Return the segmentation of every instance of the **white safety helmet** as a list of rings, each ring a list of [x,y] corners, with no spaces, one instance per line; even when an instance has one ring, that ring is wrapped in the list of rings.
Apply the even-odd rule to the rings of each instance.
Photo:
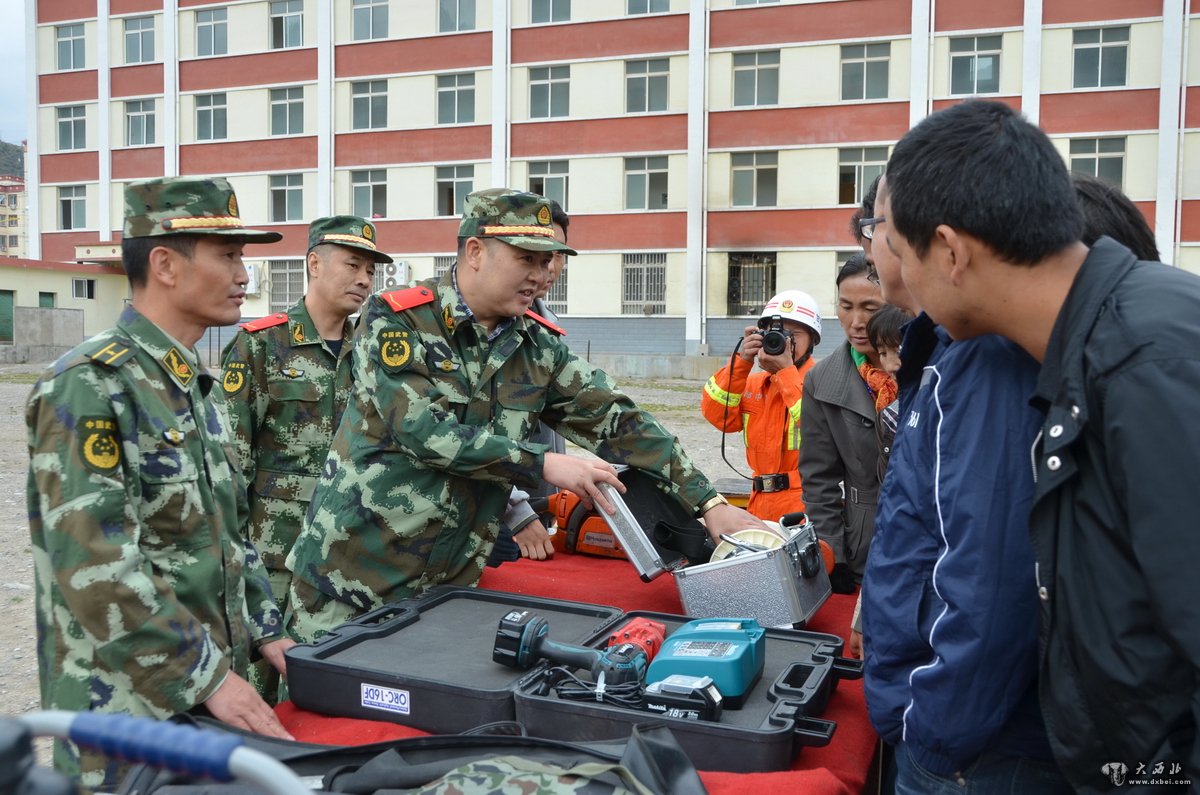
[[[786,290],[775,295],[765,305],[760,316],[760,320],[777,315],[782,319],[798,322],[811,330],[813,337],[813,345],[819,344],[821,337],[821,318],[817,303],[809,294],[798,290]]]

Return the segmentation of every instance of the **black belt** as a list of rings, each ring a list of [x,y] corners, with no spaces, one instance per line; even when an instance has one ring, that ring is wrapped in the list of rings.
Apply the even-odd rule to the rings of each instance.
[[[772,493],[786,491],[790,488],[790,473],[778,473],[758,476],[753,478],[752,485],[753,492]]]

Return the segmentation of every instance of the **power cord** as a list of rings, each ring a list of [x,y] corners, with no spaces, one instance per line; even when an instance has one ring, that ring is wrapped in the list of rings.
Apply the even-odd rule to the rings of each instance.
[[[724,462],[736,473],[740,476],[749,480],[753,477],[745,474],[728,460],[726,453],[726,440],[727,432],[723,430],[727,425],[729,402],[727,398],[723,404],[723,412],[721,436],[721,456]],[[744,338],[739,338],[736,343],[731,354],[729,364],[727,368],[731,380],[736,357]]]
[[[643,707],[642,693],[644,689],[638,680],[616,685],[607,685],[602,680],[595,683],[587,682],[579,678],[566,668],[560,666],[548,670],[548,681],[558,697],[565,700],[586,701],[596,701],[625,708],[639,709]]]

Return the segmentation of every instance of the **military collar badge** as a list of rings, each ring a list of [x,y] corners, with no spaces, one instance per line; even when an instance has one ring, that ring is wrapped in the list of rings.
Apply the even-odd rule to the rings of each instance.
[[[305,331],[303,325],[297,322],[293,327],[292,332],[292,338],[295,343],[302,343],[306,341]]]
[[[181,385],[186,388],[190,385],[195,376],[195,372],[187,362],[177,348],[171,347],[162,358],[161,361],[176,378]]]

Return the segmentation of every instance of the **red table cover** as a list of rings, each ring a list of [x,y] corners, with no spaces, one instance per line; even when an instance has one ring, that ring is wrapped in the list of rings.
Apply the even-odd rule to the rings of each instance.
[[[790,771],[749,774],[701,770],[701,778],[712,795],[796,795],[854,795],[863,791],[878,740],[867,719],[862,681],[841,681],[821,717],[835,721],[838,726],[829,745],[823,748],[803,747],[797,755]],[[643,583],[629,561],[559,553],[553,559],[539,562],[522,560],[486,570],[480,588],[615,606],[624,611],[642,610],[681,614],[683,610],[673,578],[666,574],[649,583]],[[426,734],[418,730],[388,722],[330,717],[296,708],[290,701],[275,707],[284,726],[300,741],[340,745],[357,745]],[[808,623],[809,630],[847,637],[855,597],[834,594]]]

